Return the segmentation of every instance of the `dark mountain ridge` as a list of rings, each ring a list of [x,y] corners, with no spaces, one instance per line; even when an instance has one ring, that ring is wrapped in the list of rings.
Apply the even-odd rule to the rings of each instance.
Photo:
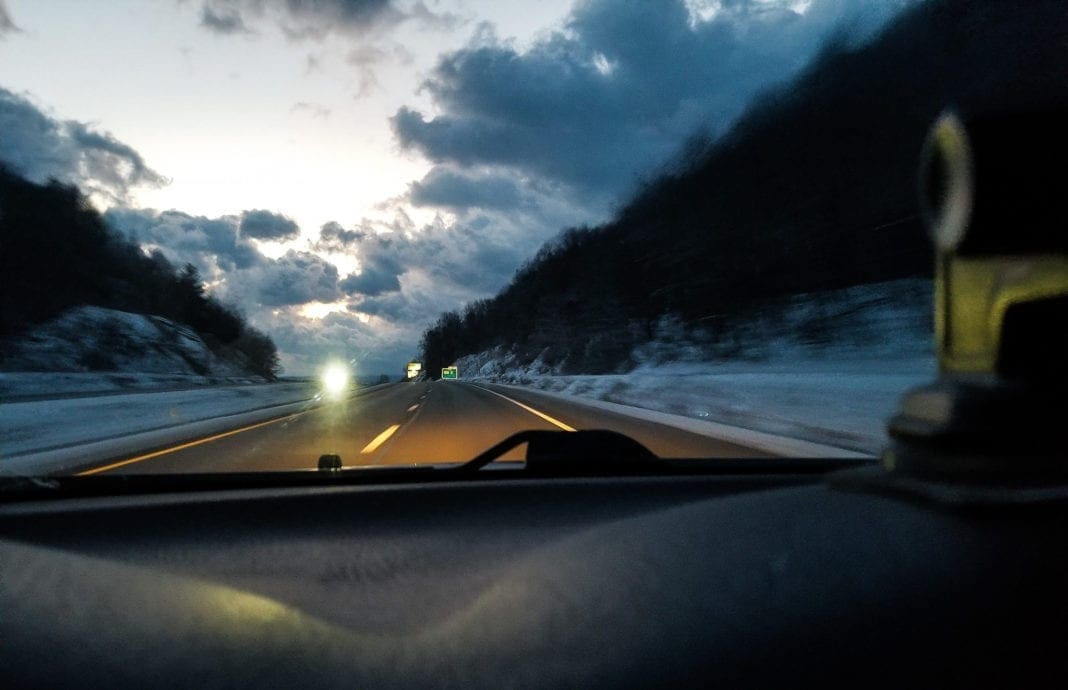
[[[928,127],[941,111],[951,106],[965,113],[1057,106],[1068,102],[1064,67],[1068,62],[1068,13],[1062,1],[1038,0],[1024,3],[933,0],[904,13],[869,44],[852,49],[844,35],[832,41],[796,81],[765,93],[726,135],[714,142],[695,139],[679,159],[693,161],[678,172],[666,172],[643,188],[607,225],[569,230],[542,248],[499,295],[445,314],[423,335],[423,356],[431,372],[461,356],[503,346],[528,363],[537,357],[567,373],[600,373],[627,369],[632,347],[651,338],[657,320],[669,313],[715,337],[728,337],[734,326],[790,296],[930,274],[932,257],[916,206],[918,155]]]

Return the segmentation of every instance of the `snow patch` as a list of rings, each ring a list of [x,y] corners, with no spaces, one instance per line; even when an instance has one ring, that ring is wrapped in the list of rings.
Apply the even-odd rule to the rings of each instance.
[[[501,347],[460,358],[456,363],[464,379],[521,386],[668,413],[875,454],[886,444],[886,423],[906,389],[928,382],[937,374],[930,327],[931,281],[909,279],[856,287],[815,295],[800,295],[754,316],[744,324],[733,323],[729,337],[717,338],[713,325],[688,325],[669,315],[658,322],[655,339],[634,348],[632,368],[626,373],[600,375],[566,374],[538,358],[524,365],[513,351]]]
[[[19,337],[4,343],[0,368],[8,372],[109,372],[225,377],[249,377],[240,368],[217,357],[199,335],[191,328],[162,317],[139,314],[93,306],[83,306],[73,309]]]

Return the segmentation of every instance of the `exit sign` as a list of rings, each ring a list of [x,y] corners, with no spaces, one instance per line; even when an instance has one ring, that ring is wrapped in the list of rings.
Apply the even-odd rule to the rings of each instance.
[[[457,367],[453,366],[454,367],[446,367],[442,369],[441,379],[445,380],[454,380],[458,379],[458,371]]]

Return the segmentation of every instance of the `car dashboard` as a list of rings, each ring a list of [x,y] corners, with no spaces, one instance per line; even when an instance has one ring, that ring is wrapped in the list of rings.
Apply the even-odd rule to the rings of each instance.
[[[462,481],[347,483],[12,501],[0,507],[0,656],[11,687],[125,685],[188,687],[519,686],[763,686],[832,680],[877,685],[1015,684],[1034,673],[1065,678],[1068,554],[1065,491],[1030,495],[1009,489],[956,494],[953,502],[886,482],[875,464],[834,471],[723,471],[620,477],[530,477],[490,471]]]

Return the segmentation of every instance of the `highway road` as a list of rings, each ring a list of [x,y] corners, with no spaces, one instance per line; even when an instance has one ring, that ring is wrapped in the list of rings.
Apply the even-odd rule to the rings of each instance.
[[[350,396],[310,410],[136,456],[117,459],[85,469],[81,474],[120,473],[179,473],[293,470],[315,468],[321,454],[340,454],[344,466],[455,462],[467,460],[513,433],[528,429],[566,430],[609,429],[630,435],[661,457],[766,457],[769,453],[668,426],[517,389],[454,381],[399,383],[356,392]],[[522,460],[522,446],[502,459]]]

